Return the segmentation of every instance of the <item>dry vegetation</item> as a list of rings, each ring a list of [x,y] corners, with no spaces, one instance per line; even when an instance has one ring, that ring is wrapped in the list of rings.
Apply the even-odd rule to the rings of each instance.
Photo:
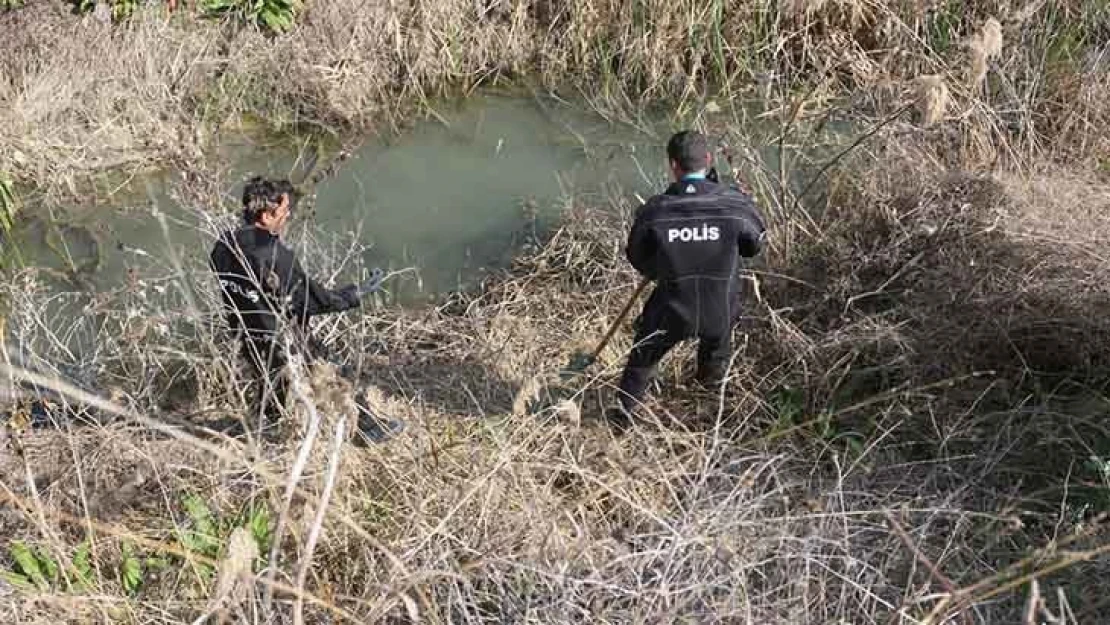
[[[804,144],[825,115],[840,107],[875,128],[826,170],[827,182],[803,197],[749,152],[733,154],[771,219],[775,245],[758,263],[729,384],[720,396],[681,389],[690,348],[667,360],[649,423],[618,437],[597,420],[631,339],[624,331],[586,378],[562,382],[555,374],[574,351],[596,341],[635,283],[620,249],[632,205],[616,194],[607,207],[570,202],[567,222],[478,289],[425,310],[379,308],[319,322],[317,329],[341,363],[360,370],[370,403],[409,422],[408,432],[387,446],[333,446],[349,397],[330,369],[304,370],[285,442],[245,445],[158,424],[244,415],[243,383],[221,337],[211,284],[182,282],[167,269],[167,299],[147,297],[143,283],[94,299],[70,331],[95,338],[97,351],[73,356],[38,321],[60,304],[33,268],[13,273],[5,286],[10,365],[85,383],[100,399],[44,387],[60,429],[4,430],[0,446],[0,566],[26,571],[16,541],[40,550],[41,585],[23,589],[0,578],[0,616],[6,622],[193,623],[208,616],[242,622],[377,622],[1102,623],[1110,614],[1103,584],[1109,564],[1110,450],[1104,241],[1110,238],[1110,195],[1103,189],[1109,106],[1106,9],[1094,2],[972,3],[742,2],[498,2],[374,3],[322,0],[309,7],[295,32],[279,38],[147,13],[113,29],[39,5],[1,16],[0,83],[0,171],[46,191],[63,192],[105,166],[172,162],[186,169],[178,191],[202,207],[224,181],[198,157],[239,113],[274,124],[306,123],[345,133],[385,124],[435,96],[500,78],[533,76],[551,85],[586,86],[599,113],[632,118],[645,103],[672,100],[696,110],[707,84],[758,94],[782,128],[779,144]],[[741,123],[712,129],[736,149],[755,139]],[[319,256],[309,264],[323,271],[338,260]]]
[[[581,88],[598,109],[614,116],[633,116],[643,105],[668,101],[698,102],[709,89],[766,95],[773,101],[809,93],[802,115],[844,95],[880,114],[898,109],[924,79],[921,115],[931,123],[946,117],[962,145],[953,155],[963,166],[1091,156],[1107,150],[1101,129],[1107,121],[1105,48],[1108,9],[1096,0],[949,3],[775,2],[768,1],[580,2],[569,0],[443,0],[435,2],[374,2],[331,0],[309,3],[293,32],[274,38],[237,25],[196,20],[180,10],[169,19],[157,5],[116,26],[71,14],[63,2],[42,0],[0,16],[0,169],[20,182],[57,190],[67,190],[84,174],[107,167],[191,161],[217,145],[222,131],[247,119],[277,130],[303,124],[341,133],[395,127],[431,98],[523,77],[564,91]]]

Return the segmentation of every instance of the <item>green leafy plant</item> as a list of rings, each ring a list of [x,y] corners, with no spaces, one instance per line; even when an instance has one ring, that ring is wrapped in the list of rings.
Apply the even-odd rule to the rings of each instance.
[[[119,21],[130,17],[139,6],[139,0],[115,0],[112,4],[112,15],[114,20]]]
[[[3,571],[3,578],[14,586],[25,589],[37,589],[45,592],[52,584],[57,571],[57,567],[52,558],[41,549],[34,549],[21,541],[14,541],[9,550],[10,555],[15,564],[15,571]]]
[[[189,553],[203,557],[206,561],[192,563],[202,580],[208,581],[214,573],[214,568],[207,562],[219,559],[223,554],[232,531],[238,527],[246,527],[262,553],[267,553],[272,539],[273,523],[269,509],[264,505],[251,503],[241,513],[219,518],[197,494],[190,494],[183,497],[182,504],[189,521],[189,527],[176,532],[178,542]]]
[[[110,0],[109,3],[113,20],[118,22],[131,17],[140,5],[141,0]],[[70,0],[76,12],[81,13],[86,13],[95,9],[97,4],[97,0]]]
[[[257,505],[253,505],[246,511],[246,525],[250,530],[252,536],[259,548],[261,553],[265,553],[269,550],[273,529],[273,525],[269,510],[266,506]]]
[[[136,554],[134,546],[130,541],[124,541],[121,545],[120,576],[120,581],[125,591],[129,594],[133,595],[139,590],[142,585],[144,577],[144,573],[142,563]]]
[[[177,539],[181,546],[190,553],[212,559],[217,558],[220,548],[220,543],[213,514],[205,502],[198,495],[190,494],[183,498],[182,504],[190,521],[190,528],[177,530]],[[212,566],[205,562],[198,562],[194,565],[199,576],[204,580],[208,580],[214,572]]]
[[[9,547],[9,554],[15,565],[14,570],[8,571],[0,571],[0,577],[14,586],[28,590],[38,590],[44,592],[57,587],[62,580],[61,566],[43,547],[32,547],[21,541],[16,541]],[[77,589],[86,589],[92,586],[93,574],[90,558],[90,546],[87,541],[82,543],[75,549],[70,562],[65,564],[69,582]]]
[[[276,33],[282,33],[292,28],[301,5],[300,0],[203,0],[201,5],[206,13],[213,16],[234,16],[246,22],[252,23]]]
[[[214,556],[219,546],[217,535],[217,530],[213,515],[205,502],[198,495],[190,494],[184,498],[183,505],[192,523],[192,529],[181,533],[182,545],[196,552]]]
[[[845,450],[849,457],[857,457],[865,451],[864,442],[860,434],[842,428],[834,413],[827,409],[807,418],[804,393],[801,389],[789,386],[784,386],[775,390],[770,397],[770,403],[777,417],[772,429],[775,434],[803,426],[826,443],[840,442],[845,446]]]
[[[789,386],[784,386],[775,390],[770,397],[770,403],[777,417],[775,429],[779,430],[786,429],[799,423],[804,413],[804,394],[800,389]]]
[[[147,574],[165,569],[169,566],[169,562],[164,558],[156,556],[143,556],[137,550],[133,542],[125,539],[121,544],[121,555],[119,563],[119,576],[121,584],[126,593],[133,596],[139,592],[147,581]]]
[[[91,563],[91,548],[89,542],[85,541],[78,546],[73,555],[73,570],[78,588],[88,588],[92,586],[93,574],[94,572]]]
[[[0,0],[0,10],[9,10],[17,8],[23,5],[23,0]]]

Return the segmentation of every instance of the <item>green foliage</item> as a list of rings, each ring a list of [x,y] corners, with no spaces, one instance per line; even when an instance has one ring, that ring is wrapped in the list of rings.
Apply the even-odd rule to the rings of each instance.
[[[965,8],[962,2],[958,0],[950,0],[938,5],[930,13],[926,22],[927,40],[929,44],[935,52],[942,54],[948,51],[959,39],[963,24]]]
[[[243,21],[255,24],[274,33],[286,32],[293,27],[296,15],[301,5],[300,0],[202,0],[201,5],[206,13],[213,16],[233,16]]]
[[[85,541],[76,549],[73,558],[73,570],[76,581],[76,585],[80,588],[88,588],[92,586],[93,573],[93,569],[91,565],[91,548],[89,542]]]
[[[18,197],[16,196],[12,182],[2,174],[0,174],[0,229],[5,235],[13,229],[15,216],[19,209]]]
[[[182,545],[191,551],[212,557],[217,554],[219,546],[216,529],[212,514],[206,503],[195,494],[190,494],[184,498],[183,505],[192,523],[192,529],[180,532],[180,540]]]
[[[261,553],[265,553],[269,550],[272,537],[273,525],[269,510],[266,506],[258,506],[252,505],[248,510],[246,514],[246,525],[250,530],[252,536],[259,548]]]
[[[798,388],[790,386],[784,386],[775,390],[770,397],[770,403],[777,417],[772,429],[775,434],[795,429],[807,429],[818,438],[828,444],[841,443],[848,457],[857,457],[865,451],[864,438],[862,434],[845,428],[834,411],[824,409],[812,416],[807,415],[804,392]]]
[[[134,546],[131,542],[125,540],[121,545],[120,576],[121,585],[128,594],[133,595],[139,590],[142,585],[144,578],[143,564],[136,554]]]
[[[367,526],[377,528],[386,526],[391,520],[393,516],[393,509],[388,503],[380,501],[376,499],[369,499],[365,501],[363,508]]]
[[[0,0],[0,11],[11,10],[20,7],[24,4],[23,0]]]
[[[799,422],[804,410],[804,394],[800,389],[789,386],[783,386],[775,391],[770,399],[772,405],[778,418],[778,426],[788,426]]]
[[[9,549],[9,554],[15,565],[13,571],[0,571],[0,577],[12,585],[25,590],[36,590],[43,592],[56,588],[61,579],[62,566],[42,547],[32,547],[20,541],[15,541]],[[90,544],[86,541],[76,548],[69,563],[65,565],[68,580],[74,588],[83,590],[92,587],[93,573],[90,561]]]
[[[20,209],[18,197],[10,180],[0,173],[0,267],[4,267],[13,261],[19,264],[23,264],[17,247],[11,239],[15,228],[15,219]]]
[[[114,20],[120,21],[129,17],[133,14],[138,7],[139,3],[139,0],[115,0],[112,4],[112,15]]]
[[[205,501],[195,494],[188,494],[182,500],[182,505],[189,520],[189,528],[178,530],[176,534],[178,542],[186,551],[209,560],[216,560],[220,559],[232,531],[238,527],[246,527],[262,553],[267,553],[272,539],[273,524],[269,509],[264,505],[250,504],[239,514],[219,518],[209,507]],[[209,580],[215,572],[213,567],[207,562],[193,562],[191,564],[203,582]]]
[[[3,578],[14,586],[26,589],[36,588],[40,591],[47,591],[56,578],[57,572],[57,566],[53,559],[41,549],[33,549],[22,541],[14,541],[9,550],[10,555],[15,564],[16,570],[11,572],[4,571]]]
[[[193,493],[184,497],[182,503],[190,522],[190,528],[177,531],[177,540],[182,547],[189,552],[206,558],[215,559],[219,553],[221,542],[218,536],[213,514],[203,499]],[[213,567],[205,562],[197,562],[192,564],[202,580],[207,581],[214,573]]]
[[[118,22],[131,17],[140,5],[141,0],[108,0],[111,10],[111,14],[114,21]],[[88,13],[96,8],[97,0],[71,0],[75,10],[80,13]]]

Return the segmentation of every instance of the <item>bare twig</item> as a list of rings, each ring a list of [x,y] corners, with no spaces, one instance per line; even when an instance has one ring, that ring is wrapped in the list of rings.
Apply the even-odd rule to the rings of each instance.
[[[329,459],[327,473],[323,490],[314,520],[307,539],[296,580],[295,586],[299,591],[294,606],[294,625],[304,625],[303,613],[304,603],[301,598],[318,540],[320,536],[334,487],[346,436],[347,415],[342,415],[336,426],[332,452]],[[319,416],[315,415],[312,420],[319,421]],[[311,407],[310,411],[315,412],[315,408]]]
[[[884,514],[893,531],[910,551],[918,562],[922,564],[937,583],[951,596],[957,593],[957,589],[950,579],[942,573],[936,565],[918,548],[909,535],[901,526],[889,510],[884,510]],[[967,615],[961,615],[960,622],[968,622]],[[896,612],[892,617],[892,621],[897,616]]]
[[[304,378],[297,366],[287,366],[285,374],[290,376],[291,385],[294,395],[305,408],[308,419],[307,430],[287,480],[281,507],[273,536],[266,579],[273,580],[278,568],[278,560],[291,506],[301,478],[306,467],[321,426],[320,416],[315,405],[306,392]],[[267,588],[263,601],[263,611],[269,613],[272,607],[272,584]],[[288,346],[284,346],[289,363],[293,363],[298,361],[289,350]]]

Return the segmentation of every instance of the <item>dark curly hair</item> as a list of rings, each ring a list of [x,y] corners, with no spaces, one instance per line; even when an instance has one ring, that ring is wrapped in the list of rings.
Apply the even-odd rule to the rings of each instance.
[[[255,176],[248,180],[245,185],[242,196],[243,212],[243,220],[249,224],[256,223],[263,213],[273,210],[281,203],[283,195],[289,195],[291,201],[294,194],[294,186],[287,180],[277,180],[267,179],[260,176]]]

